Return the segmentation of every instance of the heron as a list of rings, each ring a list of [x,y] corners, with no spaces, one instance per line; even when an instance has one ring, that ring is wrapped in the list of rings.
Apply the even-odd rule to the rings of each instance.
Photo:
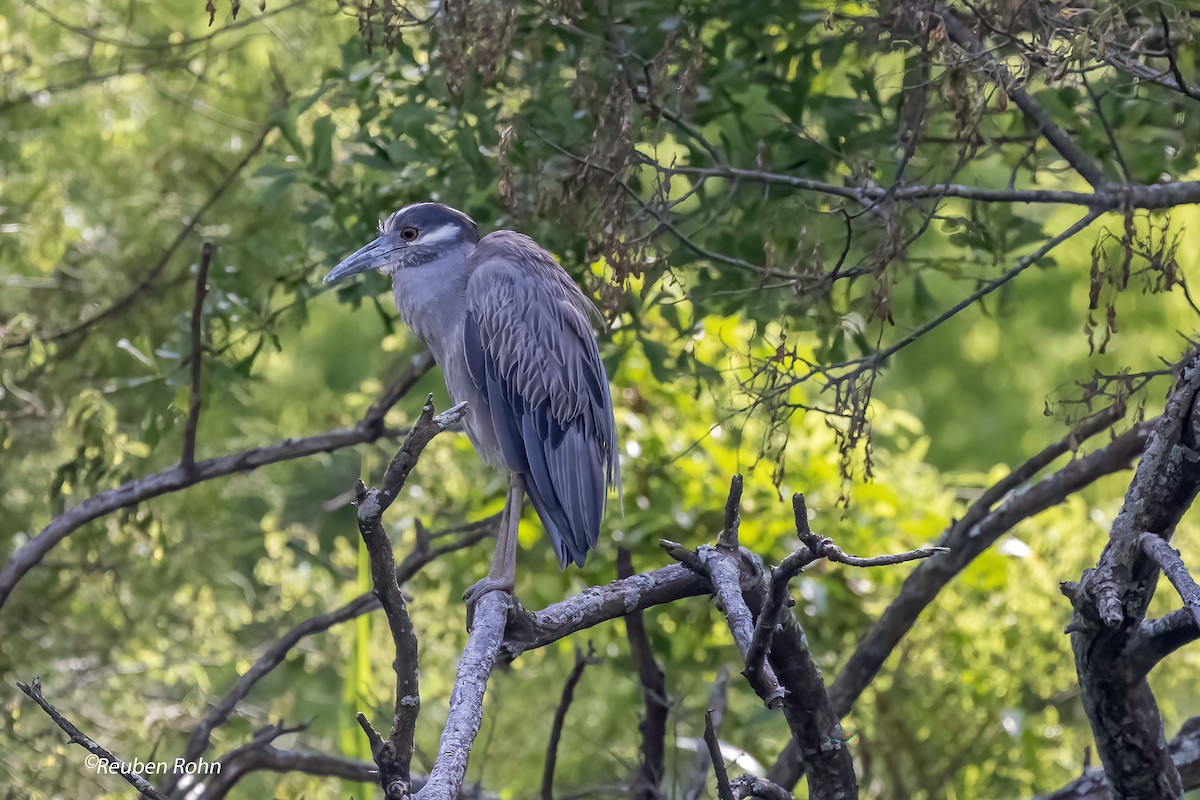
[[[503,229],[480,237],[475,222],[462,212],[440,203],[420,202],[401,208],[379,224],[379,237],[342,261],[324,279],[326,285],[372,269],[390,277],[400,318],[427,347],[442,370],[448,392],[455,402],[467,402],[463,426],[481,460],[508,473],[507,493],[489,574],[464,593],[469,611],[487,592],[515,590],[517,535],[524,497],[528,496],[551,541],[563,570],[571,561],[582,567],[589,551],[596,546],[610,488],[620,488],[618,448],[609,384],[592,323],[604,325],[596,308],[551,254],[523,234]]]

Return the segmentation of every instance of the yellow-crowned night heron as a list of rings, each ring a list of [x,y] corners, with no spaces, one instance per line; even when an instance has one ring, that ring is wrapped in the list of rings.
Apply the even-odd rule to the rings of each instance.
[[[588,550],[596,545],[609,487],[619,484],[619,463],[609,387],[590,320],[601,321],[597,311],[554,258],[526,235],[502,230],[480,238],[474,221],[457,210],[435,203],[415,203],[396,212],[379,225],[380,237],[344,260],[324,278],[326,284],[371,269],[390,275],[400,316],[432,352],[454,401],[469,403],[464,427],[477,452],[488,463],[509,473],[509,488],[489,576],[472,586],[465,598],[471,607],[487,591],[514,589],[517,534],[523,495],[527,493],[552,541],[563,569],[569,560],[583,566]]]

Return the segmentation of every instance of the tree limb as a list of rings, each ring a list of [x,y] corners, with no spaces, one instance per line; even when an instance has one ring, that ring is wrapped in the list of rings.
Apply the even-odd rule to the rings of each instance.
[[[1200,393],[1200,358],[1194,358],[1183,370],[1161,416],[1157,420],[1096,567],[1086,571],[1073,592],[1074,613],[1069,628],[1083,702],[1113,797],[1122,800],[1181,797],[1183,789],[1179,773],[1173,763],[1165,741],[1157,703],[1142,668],[1142,659],[1129,657],[1131,645],[1137,643],[1143,619],[1157,583],[1160,566],[1147,556],[1143,538],[1146,534],[1168,541],[1180,517],[1191,506],[1200,488],[1200,457],[1196,449],[1200,425],[1197,397]]]
[[[634,800],[657,800],[662,797],[661,785],[665,771],[665,745],[668,708],[664,673],[657,662],[645,627],[643,611],[637,609],[624,617],[631,654],[642,688],[645,710],[645,715],[639,726],[641,741],[638,764],[629,796]],[[617,568],[618,578],[630,578],[633,573],[631,554],[625,547],[618,549]]]
[[[589,642],[588,654],[578,647],[575,648],[575,663],[565,682],[560,701],[556,709],[551,728],[543,771],[540,795],[543,800],[553,800],[553,779],[556,766],[558,749],[564,727],[566,715],[573,700],[575,690],[587,666],[595,662],[594,649]]]
[[[1143,533],[1139,540],[1142,550],[1154,561],[1167,577],[1180,595],[1184,607],[1191,616],[1197,627],[1200,628],[1200,588],[1189,573],[1181,558],[1179,551],[1172,548],[1166,540],[1153,533]]]
[[[36,675],[30,684],[17,683],[18,688],[38,704],[49,717],[70,737],[67,743],[79,745],[98,758],[100,764],[121,765],[126,763],[85,735],[71,722],[51,705],[43,696],[39,679]],[[155,800],[167,800],[164,796],[158,792],[152,784],[139,774],[127,769],[121,769],[117,771],[122,778],[139,791],[140,795]]]
[[[1184,723],[1179,732],[1169,745],[1170,756],[1180,775],[1185,791],[1200,788],[1200,717],[1193,717]],[[1103,769],[1099,767],[1087,767],[1080,777],[1056,791],[1040,796],[1034,800],[1111,800],[1108,781]]]
[[[458,797],[465,774],[471,746],[480,726],[487,681],[499,655],[512,599],[503,592],[490,592],[479,598],[474,617],[474,624],[459,664],[446,723],[440,741],[437,756],[427,784],[416,796],[418,800],[454,800]]]
[[[415,742],[415,731],[420,705],[417,637],[398,581],[392,543],[382,525],[382,517],[402,488],[424,449],[434,437],[463,418],[467,410],[466,403],[461,403],[443,414],[434,415],[433,396],[429,395],[421,415],[386,469],[382,487],[369,489],[359,480],[357,484],[358,525],[369,554],[373,589],[387,617],[395,648],[394,670],[396,674],[395,714],[388,738],[382,741],[361,713],[358,718],[372,744],[372,755],[379,769],[378,780],[389,800],[407,800],[411,795],[411,760]]]
[[[0,609],[8,599],[16,585],[53,548],[83,525],[117,510],[212,479],[240,472],[247,472],[267,465],[374,441],[388,434],[383,425],[384,416],[391,406],[374,405],[355,427],[332,430],[299,439],[288,438],[272,444],[197,462],[190,471],[177,466],[138,478],[97,494],[70,508],[50,521],[37,535],[21,546],[0,571]],[[424,353],[415,358],[411,366],[385,393],[399,400],[433,365],[432,357]]]
[[[887,658],[945,586],[1009,530],[1022,521],[1064,501],[1067,497],[1102,477],[1128,467],[1143,448],[1154,421],[1140,423],[1100,449],[1076,459],[1033,484],[1025,485],[1041,470],[1114,422],[1116,412],[1093,416],[1061,440],[1051,444],[985,492],[969,507],[961,519],[951,522],[936,544],[950,548],[950,553],[919,564],[904,581],[900,591],[876,622],[868,629],[830,687],[830,697],[839,716],[846,716],[859,696],[881,670]],[[804,772],[804,761],[795,742],[788,744],[767,776],[785,788],[792,788]]]

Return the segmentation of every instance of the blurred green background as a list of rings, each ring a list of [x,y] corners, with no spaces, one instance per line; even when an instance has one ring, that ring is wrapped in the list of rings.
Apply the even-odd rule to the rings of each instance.
[[[779,391],[779,380],[884,348],[1003,271],[1082,214],[1082,209],[946,201],[939,206],[887,203],[873,214],[833,197],[718,179],[665,178],[649,165],[732,163],[849,186],[904,181],[1087,190],[1005,100],[932,43],[916,44],[895,31],[904,8],[839,2],[693,2],[364,4],[311,0],[217,7],[213,25],[199,2],[0,1],[0,556],[5,559],[66,506],[177,461],[188,397],[192,288],[202,240],[216,245],[205,312],[200,459],[351,424],[418,351],[379,275],[330,290],[319,277],[372,236],[377,220],[408,202],[437,199],[469,212],[485,231],[512,226],[535,237],[593,294],[611,324],[601,343],[612,380],[624,475],[624,513],[610,509],[600,547],[585,569],[560,572],[532,514],[523,521],[517,592],[528,609],[613,578],[617,546],[632,548],[638,570],[667,564],[660,537],[695,546],[715,538],[730,475],[746,473],[742,542],[774,561],[794,548],[789,493],[804,491],[818,531],[865,555],[930,544],[981,490],[1129,387],[1092,376],[1161,370],[1185,350],[1197,316],[1179,282],[1197,270],[1195,207],[1132,217],[1138,240],[1129,287],[1117,289],[1126,220],[1111,213],[1010,284],[902,351],[845,397],[814,379]],[[381,441],[200,484],[108,516],[77,531],[26,577],[0,612],[0,783],[16,797],[122,797],[126,784],[83,768],[83,755],[12,684],[40,675],[47,697],[94,738],[125,758],[174,758],[205,711],[288,628],[366,591],[348,490],[356,477],[378,478],[396,445]],[[1111,477],[1018,528],[943,591],[847,718],[865,797],[1015,797],[1053,790],[1080,773],[1090,741],[1064,627],[1071,611],[1056,587],[1096,561],[1130,473]],[[563,796],[616,796],[636,765],[641,693],[620,622],[523,656],[495,674],[468,778],[504,798],[535,797],[551,719],[577,643],[594,642],[600,662],[585,673],[565,725],[556,783]],[[216,732],[207,759],[239,746],[268,721],[312,722],[280,745],[369,758],[354,712],[382,722],[392,715],[391,642],[375,614],[303,641]],[[1135,182],[1195,178],[1200,113],[1100,65],[1083,80],[1036,74],[1032,90],[1076,141],[1115,170],[1114,139]],[[460,593],[487,571],[488,543],[431,563],[407,587],[421,644],[423,705],[415,769],[431,764],[465,632]],[[711,681],[738,653],[712,604],[699,597],[650,611],[645,619],[670,692],[669,739],[701,736]],[[505,481],[480,463],[463,436],[442,436],[431,445],[387,521],[401,555],[412,548],[417,520],[433,531],[500,511]],[[797,611],[829,679],[912,567],[865,572],[819,565],[796,580]],[[734,679],[721,738],[769,766],[787,740],[787,726]],[[1169,736],[1199,708],[1196,649],[1175,655],[1152,675]],[[373,788],[294,774],[254,773],[234,797],[373,797]],[[1096,14],[1062,57],[1072,68],[1095,63],[1096,42],[1135,35],[1136,16]],[[435,369],[388,416],[397,428],[416,418],[426,391],[448,405]],[[1172,379],[1160,374],[1129,398],[1130,416],[1155,413]],[[668,789],[690,776],[694,753],[668,747]],[[1184,521],[1175,543],[1195,563],[1196,525]],[[57,337],[124,297],[113,316]],[[855,416],[869,421],[869,442],[851,435]],[[1109,306],[1118,332],[1101,348]]]

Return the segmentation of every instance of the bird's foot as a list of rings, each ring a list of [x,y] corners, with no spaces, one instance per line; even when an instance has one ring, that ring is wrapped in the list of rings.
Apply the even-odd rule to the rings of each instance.
[[[472,629],[477,603],[487,594],[493,592],[502,592],[511,596],[515,587],[514,578],[494,577],[489,575],[473,585],[465,592],[463,597],[466,605],[467,613],[467,626],[468,630]]]

